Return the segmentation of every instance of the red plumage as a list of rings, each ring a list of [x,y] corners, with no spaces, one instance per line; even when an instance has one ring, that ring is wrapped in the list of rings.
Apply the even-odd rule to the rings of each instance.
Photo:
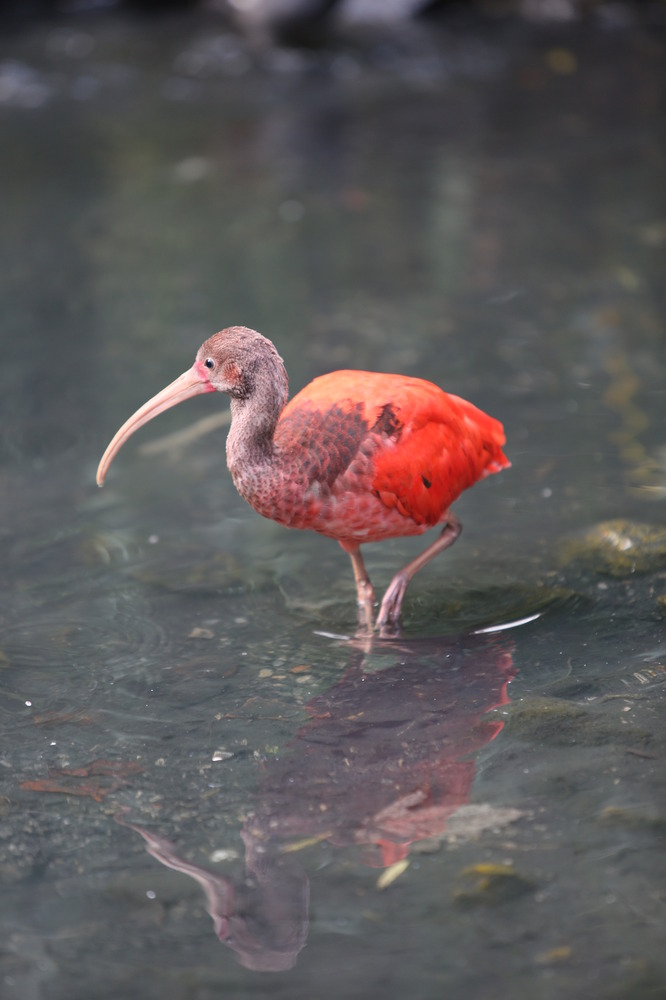
[[[421,533],[439,523],[461,492],[483,477],[510,465],[501,449],[505,439],[501,424],[462,398],[446,393],[432,382],[406,376],[343,370],[316,378],[287,404],[278,422],[274,438],[285,480],[273,494],[265,515],[293,527],[311,528],[337,540],[366,542]],[[289,483],[298,483],[301,503],[292,497]],[[317,483],[318,502],[311,502],[312,482]],[[330,469],[332,482],[322,492],[321,485]]]

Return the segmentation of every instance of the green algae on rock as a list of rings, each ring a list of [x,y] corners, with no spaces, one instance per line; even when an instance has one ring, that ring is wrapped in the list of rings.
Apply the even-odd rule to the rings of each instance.
[[[584,594],[565,587],[535,580],[523,583],[515,581],[501,583],[494,581],[478,586],[457,585],[448,587],[440,586],[420,594],[411,611],[412,625],[422,631],[433,623],[438,632],[448,631],[455,632],[463,628],[470,630],[504,622],[510,622],[549,611],[570,611],[590,602]]]
[[[600,523],[566,542],[562,551],[562,560],[564,565],[578,564],[599,574],[620,578],[636,573],[648,573],[666,566],[666,528],[620,519]]]
[[[459,876],[459,885],[454,893],[454,901],[460,905],[489,905],[501,903],[535,890],[535,883],[529,878],[519,872],[511,864],[485,863],[478,863],[463,869]]]
[[[502,717],[506,725],[506,731],[514,738],[528,742],[537,741],[543,745],[558,746],[576,745],[580,746],[625,745],[629,742],[636,745],[646,745],[650,740],[650,732],[633,726],[629,729],[620,725],[615,716],[599,711],[596,705],[584,705],[561,698],[538,696],[525,696],[502,707]],[[494,718],[496,709],[487,715]]]

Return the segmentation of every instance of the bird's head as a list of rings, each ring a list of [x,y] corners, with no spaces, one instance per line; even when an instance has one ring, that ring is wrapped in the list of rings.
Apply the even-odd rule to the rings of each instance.
[[[274,380],[274,370],[284,365],[272,342],[257,332],[245,327],[230,327],[215,334],[202,344],[197,354],[193,368],[201,379],[214,389],[228,394],[232,399],[246,400],[266,378]]]
[[[234,403],[247,400],[257,391],[261,391],[267,398],[274,397],[275,408],[279,411],[286,401],[286,375],[282,361],[271,341],[251,329],[237,326],[225,329],[215,334],[202,345],[191,368],[141,406],[119,429],[109,444],[100,462],[97,472],[97,485],[102,486],[109,468],[116,454],[133,433],[160,413],[196,395],[216,390],[228,394]]]

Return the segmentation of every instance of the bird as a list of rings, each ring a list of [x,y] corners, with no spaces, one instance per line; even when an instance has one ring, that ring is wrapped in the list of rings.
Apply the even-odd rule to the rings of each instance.
[[[103,455],[97,471],[97,485],[102,486],[115,455],[134,432],[162,412],[198,394],[219,391],[230,398],[231,421],[226,444],[227,465],[238,493],[260,514],[290,528],[313,530],[336,541],[351,558],[357,593],[360,632],[388,637],[400,633],[402,603],[408,585],[417,572],[457,540],[463,525],[450,507],[463,491],[482,478],[511,466],[502,449],[506,437],[501,423],[472,404],[426,380],[404,375],[342,369],[316,378],[288,401],[288,377],[284,362],[270,339],[245,326],[230,326],[208,338],[198,350],[193,366],[146,402],[119,428]],[[393,577],[375,615],[375,594],[360,551],[363,544],[422,533],[439,526],[439,536]]]

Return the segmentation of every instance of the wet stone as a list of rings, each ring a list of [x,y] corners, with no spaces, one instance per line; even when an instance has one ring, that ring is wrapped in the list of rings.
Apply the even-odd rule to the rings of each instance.
[[[194,558],[176,562],[152,563],[134,574],[135,578],[143,583],[174,593],[211,594],[241,592],[268,585],[268,576],[263,579],[258,576],[259,572],[255,566],[250,577],[244,565],[230,554],[221,552],[209,558],[198,559]]]
[[[194,627],[188,634],[188,638],[193,639],[203,639],[210,640],[215,638],[215,633],[210,628]]]
[[[454,892],[455,902],[460,905],[470,906],[499,904],[519,897],[533,891],[535,886],[532,880],[519,872],[511,865],[491,863],[479,863],[463,869],[458,878],[458,885]]]
[[[587,598],[571,589],[536,580],[527,584],[516,583],[491,585],[481,588],[456,589],[454,593],[443,594],[439,591],[420,595],[417,607],[411,606],[409,622],[412,627],[422,629],[434,621],[441,632],[444,625],[454,632],[462,628],[478,628],[521,620],[548,611],[564,609],[571,610],[587,602]]]
[[[650,741],[650,734],[633,726],[629,729],[622,727],[615,717],[601,711],[596,711],[561,698],[530,696],[503,707],[503,718],[507,718],[507,731],[515,738],[527,741],[538,741],[545,745],[558,746],[572,745],[589,746],[630,742],[642,745]]]
[[[599,823],[605,826],[614,826],[640,830],[652,831],[662,833],[666,830],[666,816],[653,812],[647,812],[633,807],[613,806],[607,806],[599,813],[597,818]]]
[[[666,566],[666,529],[648,524],[619,519],[599,523],[582,534],[566,542],[562,551],[562,561],[565,566],[577,565],[599,574],[620,578],[636,573],[643,574],[658,570]]]
[[[78,546],[78,553],[79,561],[88,566],[107,566],[128,563],[139,558],[141,547],[129,532],[108,532],[100,531],[85,537]]]

